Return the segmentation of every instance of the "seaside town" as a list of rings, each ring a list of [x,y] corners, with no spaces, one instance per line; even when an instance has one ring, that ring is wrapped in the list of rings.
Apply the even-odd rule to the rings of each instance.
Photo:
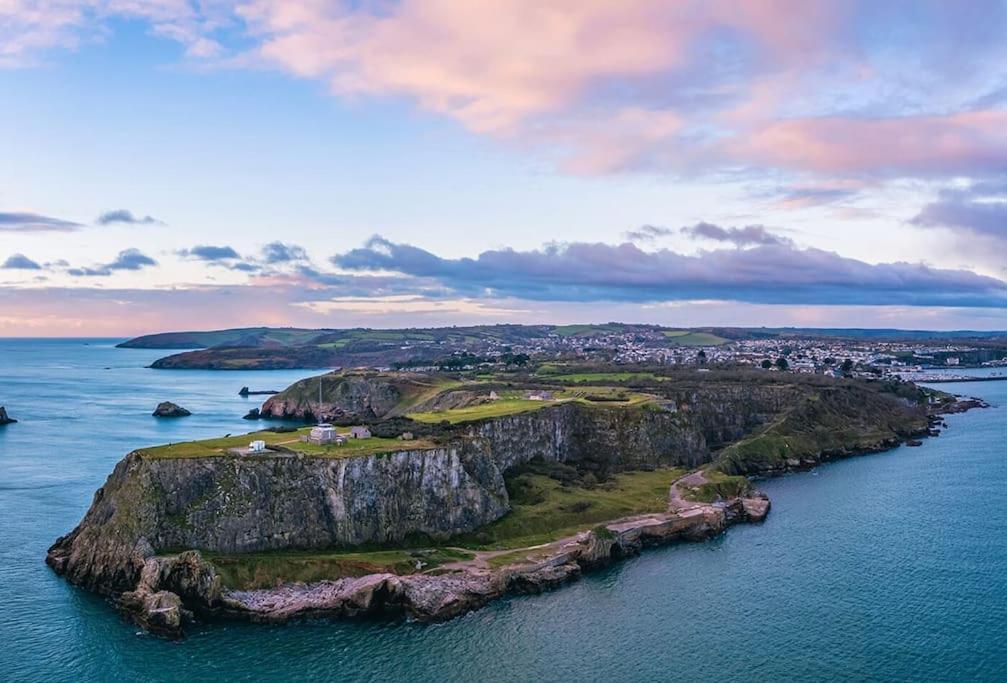
[[[433,364],[405,363],[398,367],[421,371],[447,368],[465,370],[525,363],[529,360],[604,361],[619,364],[714,365],[741,365],[761,367],[768,370],[874,379],[895,377],[915,381],[944,381],[968,377],[953,371],[974,368],[1007,368],[1007,339],[999,343],[986,338],[970,343],[966,340],[909,340],[846,338],[839,336],[772,336],[768,338],[730,339],[711,332],[616,326],[610,331],[604,331],[605,326],[594,326],[590,334],[565,334],[556,332],[518,342],[489,340],[481,350],[455,351]]]

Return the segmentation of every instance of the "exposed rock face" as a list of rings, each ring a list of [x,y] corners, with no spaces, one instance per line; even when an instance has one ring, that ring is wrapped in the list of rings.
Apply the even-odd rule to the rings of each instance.
[[[299,381],[290,387],[266,400],[260,410],[262,417],[268,417],[331,421],[343,418],[350,419],[371,420],[388,415],[402,400],[402,393],[396,384],[378,376],[333,373]]]
[[[254,458],[220,457],[197,459],[154,459],[135,452],[118,464],[80,525],[69,535],[58,540],[50,552],[50,564],[76,582],[109,593],[134,585],[145,554],[135,548],[197,548],[222,552],[239,552],[396,542],[413,533],[443,538],[482,526],[505,514],[509,506],[503,478],[484,444],[472,443],[452,447],[341,459],[296,457],[282,454]]]
[[[412,533],[441,539],[478,529],[502,516],[511,508],[502,473],[536,457],[605,473],[669,466],[695,466],[711,461],[711,448],[741,437],[802,397],[784,386],[733,390],[714,396],[687,393],[669,400],[665,410],[598,407],[569,403],[473,424],[453,445],[339,459],[277,453],[259,457],[154,458],[135,451],[117,465],[79,526],[52,546],[46,562],[73,582],[102,593],[122,596],[123,606],[147,627],[170,635],[183,626],[191,608],[221,609],[267,620],[314,614],[356,614],[377,609],[402,611],[420,618],[442,618],[463,612],[510,590],[537,590],[575,577],[582,569],[666,540],[704,538],[737,521],[759,521],[770,507],[763,498],[734,499],[720,506],[702,505],[607,525],[605,533],[593,533],[543,564],[532,563],[513,574],[488,571],[345,580],[270,592],[221,593],[212,568],[194,554],[169,558],[155,557],[155,551],[185,547],[225,553],[399,542]],[[342,405],[381,410],[394,398],[347,384]],[[889,431],[900,428],[898,411],[876,418]],[[842,452],[808,453],[810,462]],[[850,452],[864,444],[854,440]]]
[[[768,510],[768,500],[759,499],[734,499],[724,507],[705,505],[680,513],[646,515],[613,522],[604,526],[549,545],[499,568],[468,566],[442,574],[420,574],[401,576],[386,573],[310,584],[289,584],[275,588],[244,591],[225,591],[220,598],[222,611],[256,621],[273,623],[311,616],[346,617],[382,612],[403,613],[419,620],[438,620],[449,619],[477,608],[508,593],[537,593],[576,579],[585,571],[638,552],[645,547],[682,540],[702,540],[717,535],[734,523],[762,520]]]
[[[16,423],[18,420],[9,417],[4,406],[0,406],[0,426],[8,424]]]
[[[158,404],[158,405],[152,414],[154,417],[169,418],[177,418],[191,415],[191,412],[171,402],[166,401]]]

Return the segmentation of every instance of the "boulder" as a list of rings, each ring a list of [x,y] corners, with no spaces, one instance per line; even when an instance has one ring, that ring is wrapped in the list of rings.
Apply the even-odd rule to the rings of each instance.
[[[18,422],[17,420],[9,417],[4,406],[0,406],[0,425],[4,425]]]
[[[174,418],[187,416],[191,415],[191,412],[171,402],[166,401],[158,404],[155,410],[152,414],[155,417]]]
[[[256,420],[260,419],[260,412],[258,408],[254,408],[249,410],[247,414],[242,419],[249,420]]]

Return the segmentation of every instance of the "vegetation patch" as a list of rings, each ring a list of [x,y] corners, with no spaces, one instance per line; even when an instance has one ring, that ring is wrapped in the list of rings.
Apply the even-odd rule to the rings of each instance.
[[[670,484],[684,474],[684,470],[674,468],[643,472],[629,472],[618,474],[599,482],[592,473],[581,473],[567,464],[539,462],[531,463],[507,475],[506,480],[513,510],[502,518],[476,531],[454,539],[455,544],[465,547],[496,550],[538,545],[593,528],[602,523],[636,514],[667,511]]]
[[[717,346],[728,342],[730,340],[711,333],[701,332],[694,332],[683,330],[669,330],[663,332],[664,336],[668,338],[673,344],[681,346]]]
[[[743,496],[751,489],[751,485],[747,478],[742,476],[731,476],[715,470],[709,470],[703,473],[707,483],[694,487],[688,487],[682,492],[685,498],[696,502],[711,503],[721,500],[726,500]]]
[[[297,454],[316,457],[339,458],[360,456],[381,453],[432,448],[436,445],[432,440],[423,438],[407,441],[396,438],[383,438],[375,436],[363,439],[350,439],[343,445],[328,444],[320,445],[303,442],[299,438],[310,431],[310,426],[291,432],[260,431],[242,435],[156,446],[140,449],[145,457],[173,459],[178,458],[223,457],[230,455],[231,449],[247,448],[252,440],[263,440],[271,450],[264,453],[233,457],[255,458],[286,457]]]
[[[445,421],[452,424],[505,416],[536,410],[551,405],[556,405],[551,401],[539,401],[515,398],[507,399],[502,399],[476,405],[449,410],[413,413],[408,414],[409,418],[419,422],[434,423]]]

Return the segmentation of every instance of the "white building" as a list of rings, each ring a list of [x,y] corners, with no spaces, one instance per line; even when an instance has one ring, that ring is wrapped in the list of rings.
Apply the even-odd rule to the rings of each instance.
[[[266,442],[263,440],[253,440],[249,445],[248,450],[249,454],[262,453],[266,451]]]
[[[307,437],[302,437],[304,441],[318,445],[333,444],[331,443],[342,444],[346,438],[338,434],[335,428],[330,424],[322,423],[312,427]]]

